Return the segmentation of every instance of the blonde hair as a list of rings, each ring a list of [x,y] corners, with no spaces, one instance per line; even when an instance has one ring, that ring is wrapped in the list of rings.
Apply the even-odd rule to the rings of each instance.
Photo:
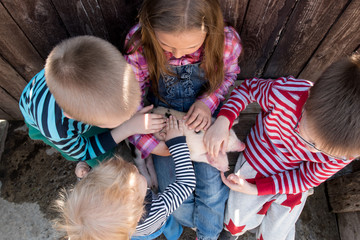
[[[124,51],[128,54],[135,52],[141,45],[148,65],[149,75],[153,92],[158,96],[158,80],[162,74],[173,74],[168,70],[167,61],[164,52],[157,40],[154,31],[160,31],[169,33],[173,33],[196,29],[204,31],[207,33],[204,44],[204,51],[201,66],[205,71],[205,76],[208,81],[206,91],[209,93],[213,92],[220,86],[224,79],[224,64],[223,60],[224,44],[224,21],[220,5],[218,0],[145,0],[140,11],[139,16],[140,28],[129,41]]]
[[[96,167],[71,190],[69,194],[63,194],[60,200],[57,201],[56,206],[61,215],[59,219],[55,223],[56,228],[67,233],[67,237],[72,240],[110,240],[129,239],[134,232],[138,222],[143,213],[143,206],[144,200],[140,193],[136,178],[138,178],[138,169],[132,164],[125,161],[119,157],[114,157]]]
[[[131,117],[136,111],[141,102],[141,94],[139,85],[131,68],[119,51],[110,43],[102,39],[92,36],[80,36],[65,40],[55,47],[48,56],[45,66],[45,72],[46,82],[58,105],[68,114],[76,120],[84,122],[93,125],[101,125],[104,119],[123,119],[124,121]]]

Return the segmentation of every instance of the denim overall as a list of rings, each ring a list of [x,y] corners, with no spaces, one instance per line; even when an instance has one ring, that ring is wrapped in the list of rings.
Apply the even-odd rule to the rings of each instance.
[[[196,187],[195,192],[172,214],[180,224],[197,229],[197,236],[199,240],[206,239],[217,239],[223,228],[224,211],[229,191],[228,187],[223,184],[218,170],[206,163],[193,162],[196,178]],[[198,64],[193,64],[178,66],[171,66],[171,69],[177,76],[164,76],[159,79],[158,91],[162,99],[158,98],[150,91],[148,95],[148,100],[155,106],[161,106],[174,109],[178,111],[187,112],[191,106],[197,99],[206,82],[203,71]],[[165,157],[152,155],[159,185],[159,191],[162,193],[169,184],[175,182],[175,166],[171,156]]]

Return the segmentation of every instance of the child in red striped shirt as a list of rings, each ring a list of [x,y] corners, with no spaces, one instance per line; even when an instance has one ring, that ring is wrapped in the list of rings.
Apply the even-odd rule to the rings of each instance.
[[[256,122],[247,138],[245,151],[240,155],[235,168],[235,173],[225,177],[222,172],[222,180],[231,189],[225,215],[225,229],[232,234],[223,232],[220,239],[235,239],[247,231],[256,228],[256,239],[268,240],[295,239],[295,224],[303,208],[309,189],[317,186],[351,162],[351,160],[359,156],[360,140],[360,55],[349,58],[338,61],[327,68],[315,83],[300,79],[282,77],[275,80],[257,78],[245,80],[242,85],[234,89],[228,101],[222,108],[215,123],[208,130],[204,138],[205,144],[210,154],[215,156],[226,148],[228,131],[234,121],[250,102],[258,102],[263,109],[258,116]]]

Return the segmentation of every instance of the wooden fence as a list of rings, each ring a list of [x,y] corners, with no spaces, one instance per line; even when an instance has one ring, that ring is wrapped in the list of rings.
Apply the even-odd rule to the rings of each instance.
[[[339,57],[349,55],[360,48],[360,0],[220,0],[225,18],[235,27],[240,34],[244,45],[244,50],[240,63],[242,71],[239,80],[254,76],[263,77],[275,77],[289,75],[314,80],[325,67]],[[37,72],[43,68],[45,58],[52,48],[62,40],[72,36],[89,34],[107,39],[122,50],[125,36],[130,27],[135,24],[138,9],[142,1],[138,0],[0,0],[0,119],[22,119],[18,106],[18,101],[21,93],[26,84]]]

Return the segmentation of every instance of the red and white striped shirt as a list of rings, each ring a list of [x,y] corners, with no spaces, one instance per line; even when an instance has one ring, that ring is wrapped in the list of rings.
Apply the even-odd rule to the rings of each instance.
[[[231,126],[234,120],[238,117],[240,112],[245,109],[248,104],[252,102],[257,102],[261,106],[262,110],[258,116],[256,122],[247,138],[246,143],[247,146],[244,152],[244,156],[251,166],[259,173],[255,180],[258,190],[258,195],[274,194],[281,193],[292,194],[302,192],[318,185],[351,162],[332,158],[320,152],[314,153],[306,149],[304,144],[294,132],[294,128],[301,115],[302,109],[308,97],[308,92],[312,84],[311,82],[291,77],[287,78],[283,77],[275,80],[269,79],[247,79],[238,87],[233,90],[229,99],[220,111],[219,116],[226,116],[230,121]]]

